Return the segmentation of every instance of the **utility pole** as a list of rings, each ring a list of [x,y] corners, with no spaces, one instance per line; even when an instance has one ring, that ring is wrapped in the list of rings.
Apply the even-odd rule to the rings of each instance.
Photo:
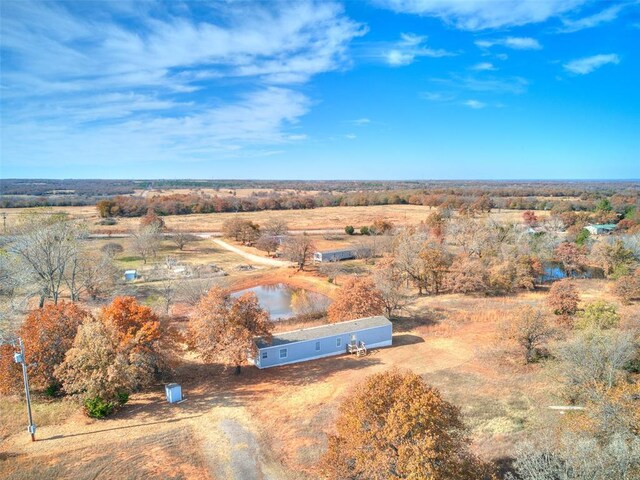
[[[28,432],[30,433],[32,441],[35,441],[36,426],[33,422],[31,407],[29,384],[27,369],[27,365],[25,357],[25,351],[23,342],[21,338],[18,338],[18,345],[20,349],[20,352],[14,352],[14,359],[15,363],[20,363],[22,366],[25,391],[27,405],[28,415]]]

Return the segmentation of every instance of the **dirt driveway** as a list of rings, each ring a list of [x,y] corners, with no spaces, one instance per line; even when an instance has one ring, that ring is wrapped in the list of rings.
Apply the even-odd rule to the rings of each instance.
[[[219,246],[227,250],[235,253],[254,263],[271,266],[278,267],[288,267],[295,266],[293,262],[286,261],[268,258],[263,257],[249,253],[222,240],[218,239],[213,239],[213,242]]]

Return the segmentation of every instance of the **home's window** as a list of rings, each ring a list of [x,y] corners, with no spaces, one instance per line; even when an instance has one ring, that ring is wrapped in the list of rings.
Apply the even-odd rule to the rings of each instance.
[[[262,359],[267,359],[268,357],[268,353],[267,351],[263,351],[261,355]]]
[[[342,340],[341,338],[337,338],[336,341],[336,346],[339,347],[341,346],[341,340]]]
[[[315,350],[318,351],[320,350],[320,343],[318,340],[315,344]]]
[[[287,350],[285,347],[284,349],[280,349],[279,353],[279,357],[282,358],[286,358],[287,356]]]

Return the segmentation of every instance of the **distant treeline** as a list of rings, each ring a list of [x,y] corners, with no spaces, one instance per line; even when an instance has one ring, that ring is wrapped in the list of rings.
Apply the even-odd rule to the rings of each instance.
[[[607,197],[615,204],[637,204],[640,182],[635,181],[315,181],[235,180],[88,180],[0,179],[0,207],[61,206],[95,205],[108,199],[111,203],[107,210],[102,203],[101,212],[116,216],[140,216],[152,207],[161,215],[196,213],[294,209],[305,209],[326,206],[354,205],[415,204],[456,208],[472,205],[482,199],[480,208],[486,208],[488,199],[491,208],[530,209],[550,210],[560,201],[565,205],[569,202],[573,210],[591,210],[597,201]],[[273,190],[269,192],[257,191],[247,197],[235,197],[236,189]],[[166,195],[160,195],[161,190],[192,189],[193,193]],[[145,197],[133,196],[134,191],[147,190]],[[200,189],[217,190],[219,194],[209,195]]]
[[[401,204],[421,205],[459,210],[487,211],[497,208],[527,210],[536,210],[587,211],[594,210],[598,201],[594,198],[565,200],[534,197],[492,197],[484,193],[478,196],[428,193],[424,191],[409,190],[407,191],[358,192],[346,193],[319,193],[314,195],[284,194],[277,193],[257,195],[244,198],[198,194],[176,194],[145,197],[117,196],[111,199],[98,201],[97,208],[102,217],[120,216],[125,217],[139,217],[152,210],[159,215],[178,215],[200,213],[245,212],[273,210],[310,209],[320,207],[384,205]],[[638,195],[625,195],[617,194],[610,197],[612,208],[622,213],[636,206],[638,202]]]

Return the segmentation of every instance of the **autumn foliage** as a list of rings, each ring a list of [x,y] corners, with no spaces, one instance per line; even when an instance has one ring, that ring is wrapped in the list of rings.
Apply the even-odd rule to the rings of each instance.
[[[385,311],[385,303],[381,293],[370,278],[352,278],[345,282],[334,301],[328,308],[328,317],[331,322],[337,322],[380,315]]]
[[[336,425],[336,434],[329,437],[328,449],[322,462],[326,476],[331,479],[368,479],[372,480],[403,479],[428,479],[432,480],[481,479],[487,475],[486,467],[469,452],[469,439],[458,408],[444,400],[436,389],[427,385],[417,374],[394,371],[389,371],[369,376],[341,405]]]
[[[138,349],[150,349],[153,343],[160,338],[161,331],[160,320],[150,307],[138,304],[137,300],[133,297],[125,296],[127,297],[116,297],[111,304],[101,310],[101,317],[104,323],[113,326],[115,332],[121,345],[125,346],[130,345]]]
[[[550,307],[563,323],[568,324],[577,311],[579,298],[577,290],[573,282],[569,279],[564,279],[554,283],[551,287],[547,298],[547,302]]]
[[[56,377],[61,379],[64,391],[69,394],[78,395],[91,415],[92,410],[88,407],[97,403],[105,406],[104,410],[108,414],[131,393],[149,384],[165,365],[164,356],[173,338],[172,332],[163,326],[160,320],[149,307],[138,304],[134,297],[116,297],[111,304],[103,308],[96,320],[88,316],[80,326],[72,346],[67,352],[64,360],[55,371]]]
[[[67,351],[71,348],[79,326],[85,319],[90,318],[90,314],[72,303],[62,302],[57,305],[47,304],[41,309],[32,310],[26,317],[18,333],[23,340],[29,369],[30,382],[32,387],[37,390],[41,389],[54,388],[60,383],[54,372],[55,368],[63,361]],[[22,384],[20,367],[13,362],[13,347],[3,346],[2,358],[0,366],[0,389],[5,392],[21,390]]]
[[[236,368],[236,373],[240,373],[242,365],[246,364],[250,355],[254,356],[258,353],[254,337],[262,337],[269,342],[274,324],[270,321],[268,313],[261,308],[254,293],[247,293],[233,300],[226,291],[218,287],[214,287],[202,298],[196,307],[189,324],[189,341],[192,347],[197,350],[205,361],[220,361]]]

